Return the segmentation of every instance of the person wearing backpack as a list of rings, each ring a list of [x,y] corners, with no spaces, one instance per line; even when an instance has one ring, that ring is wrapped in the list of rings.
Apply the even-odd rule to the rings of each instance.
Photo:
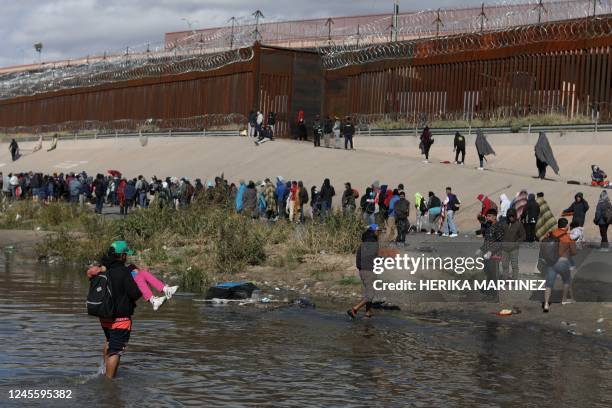
[[[596,208],[594,222],[599,228],[601,237],[601,242],[600,247],[603,251],[607,251],[609,246],[608,239],[608,235],[607,235],[609,226],[612,222],[612,205],[610,201],[609,197],[606,191],[602,191],[600,194],[599,200]]]
[[[106,377],[110,379],[114,378],[118,369],[121,355],[127,346],[130,336],[132,324],[132,316],[136,306],[135,302],[141,297],[141,293],[133,278],[130,270],[126,265],[127,255],[134,253],[132,252],[125,241],[114,241],[103,260],[103,265],[106,269],[106,274],[111,291],[111,302],[113,311],[110,317],[100,317],[100,322],[106,338],[103,354],[106,370]]]
[[[415,195],[416,224],[415,227],[417,232],[425,232],[424,223],[426,219],[425,215],[427,212],[427,205],[425,200],[423,196],[418,192]]]
[[[550,309],[550,298],[555,282],[557,274],[561,276],[563,283],[562,300],[562,304],[572,303],[572,301],[568,301],[567,296],[570,287],[571,277],[570,269],[572,265],[571,257],[577,253],[576,244],[571,238],[569,234],[569,221],[565,218],[560,218],[557,223],[557,228],[550,232],[549,236],[550,240],[542,243],[548,247],[544,253],[547,270],[545,290],[545,298],[542,307],[544,313],[548,313]]]
[[[365,194],[361,198],[360,203],[360,207],[362,211],[362,216],[365,222],[369,225],[374,224],[375,218],[375,196],[372,188],[367,186]]]

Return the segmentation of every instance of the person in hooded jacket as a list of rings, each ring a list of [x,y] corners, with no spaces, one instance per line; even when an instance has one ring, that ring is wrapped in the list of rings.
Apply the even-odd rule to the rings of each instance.
[[[521,216],[521,221],[524,227],[526,236],[526,242],[534,242],[536,239],[536,225],[539,218],[540,212],[540,208],[537,202],[534,194],[529,194],[524,210]]]
[[[368,318],[372,317],[371,311],[372,307],[372,303],[375,295],[374,282],[377,277],[374,273],[374,260],[378,257],[379,245],[378,239],[380,232],[377,224],[371,224],[368,228],[362,235],[361,240],[362,242],[356,253],[356,265],[364,288],[362,298],[357,304],[346,312],[353,321],[357,316],[358,311],[365,306],[365,317]]]
[[[484,161],[486,160],[486,156],[491,155],[495,155],[495,152],[491,146],[483,133],[482,129],[478,129],[476,133],[476,139],[475,144],[477,152],[479,159],[479,165],[478,170],[484,170]]]
[[[589,207],[588,202],[585,200],[582,192],[578,192],[575,196],[574,202],[566,209],[563,211],[564,215],[572,214],[572,222],[578,224],[578,226],[583,227],[585,222],[586,216],[587,211],[588,213]]]
[[[483,194],[479,194],[476,199],[481,202],[481,210],[477,217],[481,225],[480,230],[476,231],[476,235],[483,235],[485,227],[486,221],[486,215],[488,212],[488,210],[493,208],[497,210],[497,205],[493,201]]]
[[[323,219],[325,219],[332,207],[332,200],[335,195],[335,189],[331,184],[329,178],[326,178],[324,181],[320,191],[321,215]]]
[[[9,150],[11,154],[12,161],[16,161],[19,157],[18,151],[19,153],[19,148],[18,144],[14,138],[11,141],[10,145],[9,143]]]
[[[601,191],[599,199],[596,209],[594,220],[594,224],[598,226],[600,231],[601,239],[600,249],[607,251],[609,246],[608,239],[608,229],[611,222],[610,215],[612,212],[612,204],[608,195],[607,191]]]
[[[427,233],[428,235],[435,234],[439,234],[440,230],[440,225],[442,205],[441,201],[431,190],[428,194],[428,202],[427,206],[428,210],[429,231]]]
[[[462,165],[464,164],[465,156],[465,137],[458,132],[455,133],[454,141],[455,163],[458,164]],[[460,153],[461,154],[461,158],[460,162],[458,159]]]
[[[422,153],[425,157],[424,163],[429,163],[429,155],[430,149],[434,141],[430,130],[428,126],[425,126],[422,133],[420,137],[420,143],[419,147]]]
[[[355,200],[355,195],[351,185],[348,181],[345,185],[345,189],[342,196],[342,208],[345,213],[353,213],[355,209],[356,205]]]
[[[500,196],[500,203],[498,216],[498,220],[502,222],[504,222],[506,218],[507,211],[511,208],[511,203],[509,199],[506,194],[502,193]]]
[[[243,197],[243,211],[247,217],[256,218],[257,212],[257,192],[255,184],[253,181],[249,181]]]
[[[519,250],[520,242],[524,242],[526,237],[525,230],[518,218],[516,209],[512,208],[507,210],[504,234],[502,257],[502,268],[503,272],[506,276],[510,276],[510,264],[512,267],[512,279],[518,279],[519,273]]]
[[[396,241],[400,243],[405,243],[405,239],[409,229],[409,223],[408,219],[409,215],[410,203],[405,197],[405,192],[401,191],[399,194],[399,200],[395,204],[393,208],[395,213],[396,226],[397,232],[397,236]]]
[[[538,140],[534,148],[536,160],[536,166],[538,170],[538,177],[543,180],[546,176],[546,171],[548,166],[550,166],[556,174],[559,174],[559,167],[554,156],[551,146],[545,133],[540,131],[539,135]]]
[[[236,211],[239,213],[243,210],[244,206],[244,194],[247,188],[246,184],[244,180],[240,180],[239,184],[240,184],[238,191],[236,195],[235,204]]]
[[[417,232],[425,232],[424,226],[424,222],[426,221],[427,206],[426,201],[422,195],[418,191],[415,195],[415,202],[416,222],[415,227]]]
[[[266,178],[265,183],[264,195],[266,204],[266,217],[269,219],[274,219],[276,216],[277,205],[276,198],[276,190],[273,184],[270,179]]]
[[[277,209],[276,214],[280,217],[284,217],[286,213],[285,212],[285,202],[286,188],[284,179],[280,176],[277,176],[276,181],[276,197]]]
[[[369,225],[375,223],[375,196],[372,188],[367,186],[365,194],[361,198],[360,203],[360,207],[362,212],[362,216],[365,222]]]

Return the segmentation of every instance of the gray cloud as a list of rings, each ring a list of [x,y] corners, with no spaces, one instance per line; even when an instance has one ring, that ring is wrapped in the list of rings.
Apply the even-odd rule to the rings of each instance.
[[[17,0],[3,0],[0,24],[0,66],[30,63],[38,59],[32,45],[40,41],[44,43],[43,60],[50,60],[82,57],[88,55],[101,54],[105,51],[116,52],[130,45],[138,45],[148,43],[162,43],[164,32],[186,30],[188,25],[181,18],[198,21],[193,26],[198,28],[225,25],[230,16],[243,17],[248,16],[257,8],[263,11],[267,21],[390,12],[393,0],[311,0],[307,1],[271,0],[254,2],[243,0]],[[402,1],[402,10],[433,7],[430,1],[418,0],[409,3]],[[441,7],[466,4],[457,0],[439,0],[434,7]]]

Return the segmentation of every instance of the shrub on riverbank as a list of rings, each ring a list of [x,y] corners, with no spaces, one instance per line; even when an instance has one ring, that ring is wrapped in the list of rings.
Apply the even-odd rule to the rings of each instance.
[[[7,210],[0,213],[0,228],[32,229],[38,226],[45,230],[54,231],[37,248],[38,255],[44,257],[60,257],[66,261],[82,264],[100,258],[113,240],[124,239],[137,251],[138,263],[163,272],[163,276],[169,278],[187,290],[202,291],[211,283],[241,272],[251,265],[270,265],[299,263],[299,258],[305,254],[315,255],[325,253],[345,254],[355,252],[365,224],[355,214],[332,213],[324,223],[313,222],[297,225],[282,219],[276,222],[266,222],[262,220],[251,220],[237,213],[226,203],[213,203],[203,200],[193,203],[185,210],[161,209],[155,206],[146,210],[134,210],[127,217],[97,216],[90,210],[84,210],[67,203],[40,204],[27,201],[13,202]],[[16,222],[14,215],[18,213],[22,216]]]

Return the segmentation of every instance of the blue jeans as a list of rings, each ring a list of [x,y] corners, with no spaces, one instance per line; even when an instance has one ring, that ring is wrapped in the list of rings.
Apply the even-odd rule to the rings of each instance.
[[[369,225],[374,224],[375,224],[375,215],[374,213],[370,214],[366,212],[362,213],[364,221]]]
[[[321,218],[322,220],[326,219],[327,216],[329,211],[329,206],[327,202],[323,201],[321,203]]]
[[[571,274],[570,269],[571,265],[569,260],[565,258],[560,258],[552,267],[548,267],[547,272],[546,284],[546,288],[553,288],[554,286],[557,274],[561,276],[563,284],[569,284],[571,280]]]
[[[142,208],[146,208],[147,206],[146,200],[147,196],[146,192],[140,192],[139,195],[139,206]]]
[[[454,222],[454,211],[450,210],[448,211],[447,212],[446,217],[444,221],[444,226],[443,233],[446,234],[456,234],[457,230],[456,226]]]

